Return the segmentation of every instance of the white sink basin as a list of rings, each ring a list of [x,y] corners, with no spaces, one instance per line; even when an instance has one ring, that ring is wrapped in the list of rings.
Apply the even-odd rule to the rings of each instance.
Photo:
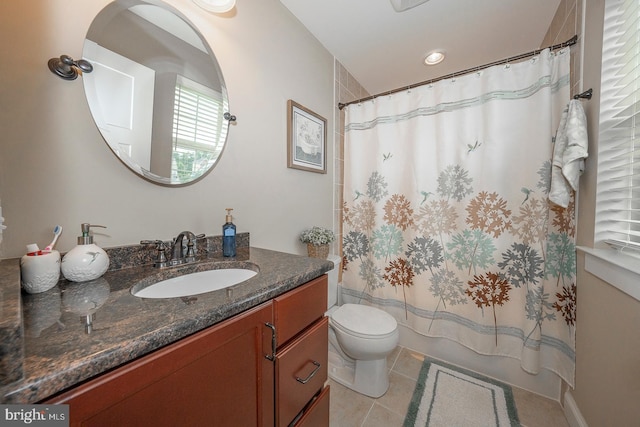
[[[222,289],[235,285],[249,279],[258,273],[252,270],[239,268],[225,268],[192,273],[164,280],[138,290],[132,288],[132,295],[143,298],[169,298],[191,296]]]

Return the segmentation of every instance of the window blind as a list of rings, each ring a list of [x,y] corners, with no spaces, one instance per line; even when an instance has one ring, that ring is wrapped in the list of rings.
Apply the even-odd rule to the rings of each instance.
[[[596,201],[596,224],[595,235],[596,241],[604,242],[619,248],[631,248],[640,250],[640,138],[638,126],[640,122],[640,0],[607,0],[605,6],[603,41],[598,162],[598,179]]]
[[[175,99],[173,133],[174,144],[178,146],[185,146],[198,147],[203,150],[214,151],[218,148],[219,140],[219,132],[223,122],[222,105],[221,101],[183,85],[177,84],[175,90]]]
[[[221,93],[197,83],[182,76],[178,76],[175,87],[174,102],[173,133],[172,139],[173,147],[171,170],[171,181],[178,183],[192,179],[195,172],[207,170],[219,157],[226,139],[220,136],[226,134],[228,124],[224,117],[224,101]]]

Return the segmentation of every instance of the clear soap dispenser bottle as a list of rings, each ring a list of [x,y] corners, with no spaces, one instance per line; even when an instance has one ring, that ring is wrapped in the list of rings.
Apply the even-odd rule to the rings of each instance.
[[[93,237],[90,233],[90,227],[97,227],[106,228],[105,226],[83,223],[81,226],[82,235],[77,238],[78,245],[62,257],[61,268],[62,273],[67,280],[75,282],[83,282],[96,279],[103,275],[107,270],[109,266],[109,259],[107,253],[93,242]]]
[[[222,226],[223,244],[223,257],[232,257],[236,256],[236,227],[233,223],[231,214],[232,208],[226,208],[227,213],[226,218],[226,223]]]

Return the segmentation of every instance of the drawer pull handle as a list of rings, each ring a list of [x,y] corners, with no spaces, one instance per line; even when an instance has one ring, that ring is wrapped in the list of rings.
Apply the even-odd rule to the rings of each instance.
[[[271,354],[269,354],[265,355],[265,358],[271,361],[275,361],[275,357],[277,344],[276,337],[276,329],[274,325],[266,321],[265,326],[271,329],[272,338],[271,341]]]
[[[320,363],[312,360],[313,365],[317,366],[315,368],[306,379],[302,379],[296,376],[296,380],[302,384],[305,384],[311,380],[315,375],[318,371],[320,369],[321,365]]]

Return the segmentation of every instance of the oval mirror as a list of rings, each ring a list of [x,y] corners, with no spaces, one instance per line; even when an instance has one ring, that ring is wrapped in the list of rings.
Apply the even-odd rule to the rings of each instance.
[[[208,43],[187,19],[170,6],[156,0],[116,0],[105,7],[94,19],[88,31],[83,50],[83,57],[93,65],[93,72],[83,74],[85,94],[94,120],[109,147],[126,166],[144,178],[158,184],[172,186],[186,185],[200,179],[212,169],[220,158],[227,138],[228,124],[225,114],[228,110],[228,98],[221,70]]]

